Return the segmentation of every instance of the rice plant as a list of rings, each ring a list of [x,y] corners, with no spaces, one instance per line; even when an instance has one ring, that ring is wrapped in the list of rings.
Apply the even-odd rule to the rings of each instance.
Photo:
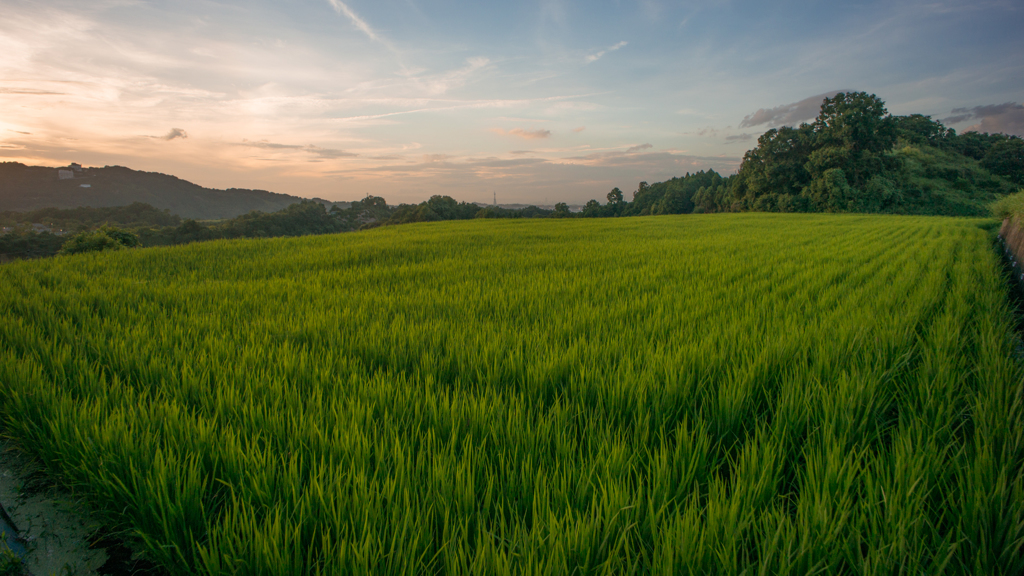
[[[1019,363],[991,225],[982,220],[911,217],[742,214],[595,220],[481,221],[420,224],[336,236],[214,242],[8,264],[0,267],[0,427],[117,524],[134,532],[149,557],[177,574],[1024,574],[1024,434]]]

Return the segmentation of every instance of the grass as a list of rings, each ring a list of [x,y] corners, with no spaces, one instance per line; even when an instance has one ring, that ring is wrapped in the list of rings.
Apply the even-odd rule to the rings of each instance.
[[[217,242],[8,264],[0,269],[0,427],[116,520],[133,529],[150,557],[177,574],[1019,574],[1024,572],[1024,429],[1021,424],[1021,366],[1012,358],[1011,317],[988,221],[926,217],[733,214],[596,220],[482,221],[412,225],[337,236]]]
[[[917,208],[931,214],[938,214],[950,216],[986,216],[990,214],[989,205],[1016,191],[1019,187],[1004,178],[994,175],[973,159],[957,153],[925,145],[915,145],[901,141],[895,153],[904,163],[903,173],[905,193],[916,202]]]
[[[7,534],[0,530],[0,576],[20,576],[24,573],[21,559],[10,550],[6,544]]]
[[[991,211],[994,216],[999,219],[1003,219],[1024,214],[1024,190],[1021,190],[1020,192],[1006,196],[991,205]]]

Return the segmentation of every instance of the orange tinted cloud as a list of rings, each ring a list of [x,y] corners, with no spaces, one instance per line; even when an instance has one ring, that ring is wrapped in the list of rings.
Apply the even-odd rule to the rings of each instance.
[[[516,136],[525,139],[544,139],[549,138],[552,134],[550,130],[543,129],[535,130],[526,130],[519,128],[515,128],[510,130],[496,129],[492,131],[498,134]]]

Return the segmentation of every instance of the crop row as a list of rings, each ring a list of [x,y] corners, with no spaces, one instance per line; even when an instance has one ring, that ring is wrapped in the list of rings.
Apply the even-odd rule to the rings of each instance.
[[[1024,573],[1024,429],[1021,424],[1021,365],[1013,359],[1010,318],[990,231],[971,219],[787,215],[716,215],[612,220],[439,223],[298,239],[227,241],[4,265],[0,273],[0,427],[139,538],[150,556],[176,573],[243,574],[653,574]]]

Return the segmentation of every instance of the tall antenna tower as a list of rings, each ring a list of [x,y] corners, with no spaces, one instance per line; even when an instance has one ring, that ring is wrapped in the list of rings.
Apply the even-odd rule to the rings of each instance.
[[[493,191],[492,189],[493,199],[493,205],[496,206],[496,191]]]

